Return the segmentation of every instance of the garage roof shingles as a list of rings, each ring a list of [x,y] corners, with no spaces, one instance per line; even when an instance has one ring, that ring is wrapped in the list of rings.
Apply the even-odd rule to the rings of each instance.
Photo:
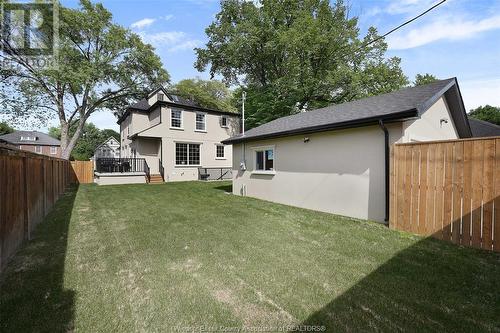
[[[241,134],[224,141],[224,143],[232,143],[272,136],[277,136],[281,133],[285,134],[330,125],[346,123],[379,117],[383,118],[407,111],[423,112],[428,105],[428,101],[438,94],[442,93],[456,82],[454,77],[450,79],[441,80],[425,85],[415,87],[411,87],[388,93],[341,104],[329,106],[311,111],[296,114],[276,119],[270,122],[249,130],[243,135]]]

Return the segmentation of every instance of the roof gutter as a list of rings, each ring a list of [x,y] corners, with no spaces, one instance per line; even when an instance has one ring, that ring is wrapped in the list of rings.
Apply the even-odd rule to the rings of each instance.
[[[379,119],[379,125],[384,133],[384,137],[385,167],[385,216],[384,221],[387,223],[389,220],[389,205],[390,177],[389,173],[390,165],[390,150],[389,137],[389,133],[382,119]]]

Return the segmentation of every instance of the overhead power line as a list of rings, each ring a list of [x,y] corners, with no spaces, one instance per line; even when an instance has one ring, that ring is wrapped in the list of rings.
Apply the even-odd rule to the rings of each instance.
[[[384,34],[367,43],[362,45],[357,49],[354,51],[356,52],[365,47],[376,42],[377,41],[384,38],[390,34],[396,31],[414,21],[428,13],[439,6],[446,2],[448,0],[442,0],[426,10],[420,14],[408,20]]]

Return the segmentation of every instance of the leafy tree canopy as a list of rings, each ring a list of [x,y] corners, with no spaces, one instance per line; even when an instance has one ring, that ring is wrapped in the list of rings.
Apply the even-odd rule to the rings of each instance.
[[[416,86],[428,84],[434,82],[438,80],[434,75],[427,73],[423,74],[417,74],[415,77],[414,86]]]
[[[13,128],[6,122],[0,122],[0,135],[3,135],[8,134],[14,132],[14,128]]]
[[[94,154],[97,147],[111,137],[114,137],[119,143],[120,139],[120,134],[111,129],[107,129],[101,130],[92,123],[86,123],[84,127],[81,135],[77,141],[73,150],[70,156],[70,159],[77,160],[89,160]],[[59,127],[50,127],[48,133],[50,136],[60,140],[61,137],[61,131]],[[74,124],[69,131],[72,136],[76,130],[78,126]]]
[[[232,93],[223,82],[215,80],[204,80],[197,78],[193,79],[185,79],[172,86],[170,90],[181,97],[194,100],[204,107],[231,112],[237,112],[237,110],[232,103]]]
[[[60,7],[59,53],[58,66],[50,68],[41,68],[35,67],[16,52],[6,52],[0,56],[0,60],[6,60],[16,66],[12,68],[3,67],[0,71],[0,106],[18,121],[25,118],[29,121],[42,120],[55,117],[59,120],[61,132],[62,158],[69,158],[70,154],[83,131],[85,123],[92,113],[100,110],[117,111],[122,109],[133,101],[144,97],[151,88],[168,82],[170,76],[163,68],[159,57],[155,55],[153,47],[142,42],[139,36],[113,22],[111,13],[99,3],[95,4],[88,0],[80,0],[79,8],[75,9]],[[9,39],[0,38],[1,46],[6,51],[12,50]],[[70,128],[75,124],[76,130],[70,134]]]
[[[212,77],[219,74],[227,85],[242,85],[247,92],[247,126],[252,127],[285,115],[392,91],[407,85],[408,81],[400,67],[400,59],[396,57],[385,59],[387,44],[381,39],[366,45],[379,36],[372,26],[365,37],[360,38],[357,17],[348,18],[348,7],[340,0],[333,5],[327,0],[263,0],[256,4],[252,1],[228,0],[221,3],[221,9],[214,21],[206,30],[208,41],[205,47],[196,49],[197,55],[196,68],[202,72],[208,67]]]
[[[496,107],[488,105],[484,105],[486,106],[479,106],[478,108],[470,110],[469,116],[473,118],[490,122],[497,125],[500,125],[500,107]]]

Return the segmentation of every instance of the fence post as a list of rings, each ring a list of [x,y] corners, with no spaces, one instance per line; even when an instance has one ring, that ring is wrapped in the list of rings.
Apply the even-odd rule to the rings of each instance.
[[[43,216],[46,216],[47,212],[47,191],[46,178],[47,180],[46,171],[46,160],[44,159],[42,159],[43,185]]]
[[[24,240],[30,240],[30,223],[29,218],[30,212],[29,197],[28,192],[29,194],[28,175],[28,170],[27,172],[28,164],[27,157],[23,155],[22,159],[23,167],[23,188],[24,194],[23,192],[24,210]]]

